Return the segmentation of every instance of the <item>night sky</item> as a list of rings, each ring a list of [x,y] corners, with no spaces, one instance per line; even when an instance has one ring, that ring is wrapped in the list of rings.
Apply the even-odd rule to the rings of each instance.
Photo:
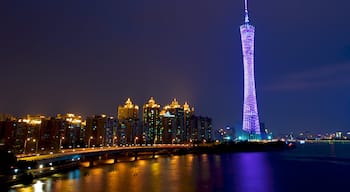
[[[1,0],[0,5],[0,55],[1,73],[0,112],[20,116],[28,114],[42,114],[54,116],[58,113],[77,113],[84,116],[103,113],[116,116],[118,105],[122,105],[129,96],[140,107],[152,96],[163,106],[169,103],[175,97],[182,103],[188,101],[190,105],[195,107],[196,114],[212,117],[215,128],[234,125],[241,122],[243,97],[243,66],[239,27],[244,22],[243,0],[120,0],[109,1],[69,0],[49,1]],[[275,133],[308,130],[312,132],[346,131],[350,129],[350,0],[327,1],[323,0],[291,0],[287,1],[265,0],[249,0],[250,22],[256,27],[255,50],[255,66],[258,106],[261,121]]]

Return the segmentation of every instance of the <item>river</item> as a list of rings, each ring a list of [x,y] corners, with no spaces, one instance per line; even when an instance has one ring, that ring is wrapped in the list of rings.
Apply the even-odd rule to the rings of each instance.
[[[82,168],[54,175],[36,180],[30,185],[15,185],[6,191],[13,192],[73,192],[77,191],[88,192],[115,192],[119,191],[132,192],[197,192],[216,191],[249,192],[284,192],[307,191],[350,191],[349,183],[350,173],[350,144],[337,144],[318,143],[299,145],[294,150],[279,152],[250,152],[219,154],[202,154],[196,155],[192,154],[177,156],[163,156],[153,159],[140,160],[129,162],[121,162],[114,164],[97,166],[90,168]]]

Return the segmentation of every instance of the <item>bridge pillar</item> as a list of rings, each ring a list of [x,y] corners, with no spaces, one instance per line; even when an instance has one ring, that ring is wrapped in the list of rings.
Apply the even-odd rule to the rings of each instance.
[[[152,156],[152,158],[155,158],[155,151],[153,151]]]
[[[134,161],[136,161],[138,157],[137,151],[136,153],[135,151],[134,157]]]
[[[114,164],[118,162],[117,161],[118,159],[116,155],[114,157]]]
[[[90,159],[89,162],[89,167],[93,167],[94,166],[93,162],[94,163],[93,159]]]

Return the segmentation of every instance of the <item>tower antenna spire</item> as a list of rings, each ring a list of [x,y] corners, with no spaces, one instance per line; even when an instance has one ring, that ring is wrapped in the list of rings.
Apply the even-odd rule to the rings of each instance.
[[[248,2],[247,1],[249,0],[245,0],[245,23],[248,24],[249,22],[248,9]]]

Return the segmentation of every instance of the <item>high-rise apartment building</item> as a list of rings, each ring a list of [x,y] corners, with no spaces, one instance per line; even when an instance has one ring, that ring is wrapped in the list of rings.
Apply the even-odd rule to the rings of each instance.
[[[190,140],[191,134],[190,119],[194,112],[194,109],[189,106],[187,102],[182,106],[178,103],[178,101],[174,98],[172,102],[168,105],[165,106],[161,112],[162,129],[163,141],[165,143],[182,143],[189,142]]]
[[[86,147],[103,146],[115,146],[117,143],[117,137],[116,133],[118,124],[117,125],[117,120],[113,117],[108,117],[107,115],[103,114],[101,115],[96,115],[89,117],[88,116],[86,120],[85,137],[85,143]]]
[[[133,104],[130,98],[128,98],[124,105],[118,107],[118,127],[117,134],[118,142],[121,144],[130,144],[134,143],[134,140],[138,137],[140,133],[139,126],[139,106]]]
[[[162,143],[162,132],[161,128],[160,111],[160,105],[156,103],[152,96],[146,104],[145,105],[144,103],[142,116],[143,122],[143,133],[142,140],[147,142],[145,143]],[[135,142],[137,142],[136,140],[135,138]]]
[[[64,133],[64,136],[60,138],[59,139],[60,144],[59,144],[61,148],[81,148],[85,146],[85,126],[86,122],[84,121],[80,115],[77,115],[72,113],[68,113],[63,115],[59,113],[56,117],[56,119],[60,122],[61,126],[60,129],[62,129]]]

